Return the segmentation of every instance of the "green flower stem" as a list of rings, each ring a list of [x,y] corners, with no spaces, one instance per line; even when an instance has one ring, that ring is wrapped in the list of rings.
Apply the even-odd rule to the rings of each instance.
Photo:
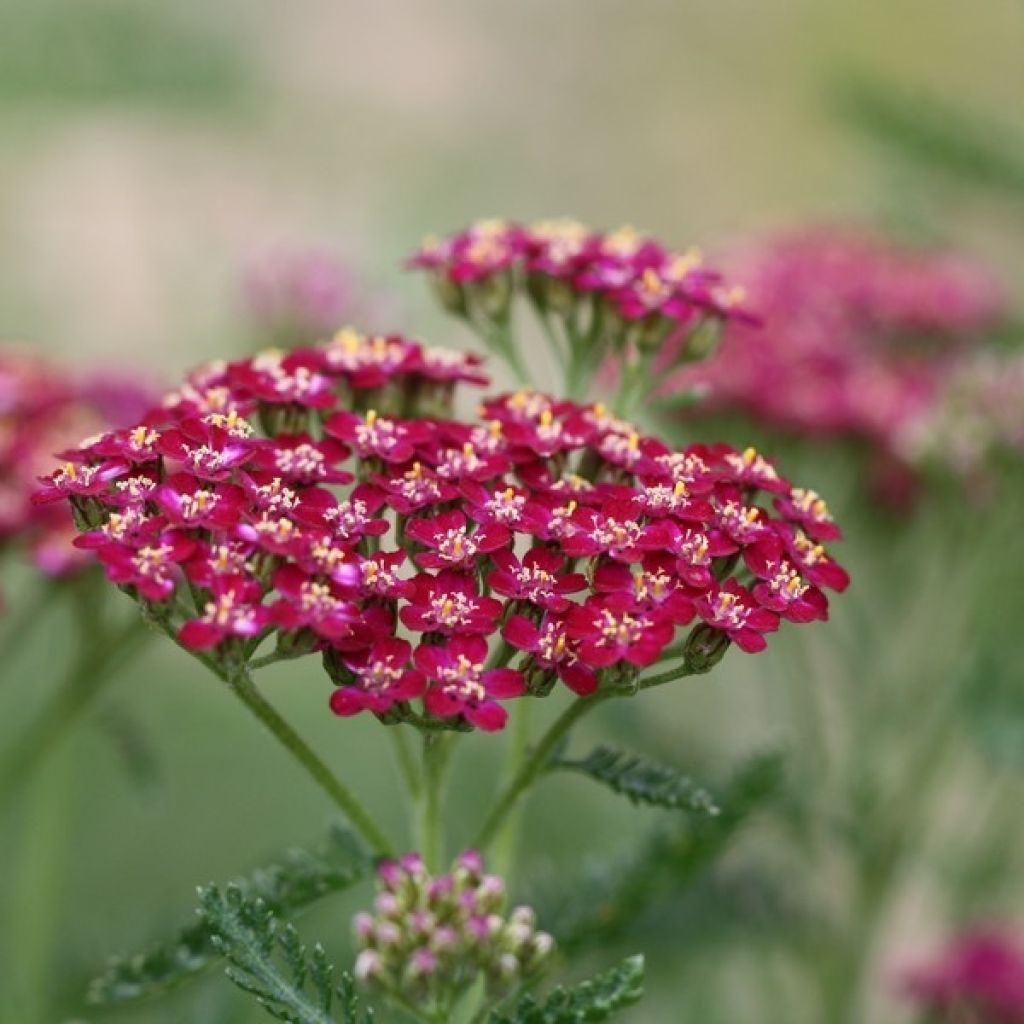
[[[409,743],[408,734],[401,724],[388,727],[387,731],[391,737],[401,775],[409,795],[414,802],[419,799],[422,791],[422,780],[419,766]]]
[[[51,700],[21,736],[0,766],[0,803],[24,782],[93,704],[98,696],[115,676],[121,665],[132,657],[146,636],[141,623],[134,618],[119,630],[97,635],[82,634],[78,653],[67,670],[64,678]]]
[[[575,724],[591,710],[606,700],[618,695],[617,691],[607,690],[573,701],[543,735],[538,743],[524,760],[519,770],[500,794],[490,814],[484,823],[473,845],[480,850],[485,850],[495,841],[506,819],[517,807],[522,797],[544,771],[554,750]]]
[[[235,666],[226,673],[228,685],[237,696],[305,770],[308,774],[339,808],[377,854],[389,857],[393,852],[390,842],[380,828],[353,793],[342,783],[291,726],[262,695],[255,685],[245,666]]]
[[[516,774],[505,787],[479,832],[473,845],[482,851],[490,847],[497,839],[508,817],[515,812],[522,798],[545,771],[553,753],[575,725],[588,713],[609,699],[630,696],[634,691],[629,688],[609,688],[578,699],[568,706],[528,752]],[[636,689],[649,689],[695,673],[695,669],[684,662],[676,668],[638,681]]]
[[[444,837],[441,812],[443,789],[448,765],[452,754],[454,737],[436,733],[423,733],[422,789],[417,804],[417,840],[418,850],[430,871],[435,872],[441,870],[444,853]]]
[[[510,784],[517,776],[529,754],[533,705],[531,699],[527,698],[516,703],[505,770],[505,785]],[[509,881],[514,863],[522,825],[523,807],[519,805],[513,808],[496,836],[492,858],[494,872]]]

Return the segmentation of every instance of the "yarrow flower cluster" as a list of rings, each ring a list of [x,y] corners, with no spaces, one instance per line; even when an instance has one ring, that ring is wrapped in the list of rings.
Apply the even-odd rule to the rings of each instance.
[[[358,949],[355,977],[372,988],[424,1009],[429,1019],[452,1019],[438,1015],[450,1011],[481,976],[489,998],[500,997],[538,975],[555,947],[551,936],[537,929],[534,911],[522,905],[505,914],[506,886],[499,876],[485,874],[482,857],[475,851],[466,851],[458,857],[449,873],[431,876],[419,854],[409,854],[396,861],[386,861],[379,866],[375,914],[359,913],[352,923]]]
[[[900,453],[904,429],[933,404],[942,384],[959,359],[999,323],[1005,312],[999,289],[984,269],[961,256],[944,251],[910,249],[863,234],[819,229],[754,245],[735,261],[764,325],[755,331],[739,323],[729,326],[713,359],[679,372],[666,391],[695,388],[707,394],[702,409],[739,409],[780,427],[823,436],[850,436],[868,441],[886,454]]]
[[[90,560],[87,554],[71,545],[76,532],[70,512],[66,507],[39,507],[30,500],[38,485],[38,476],[50,468],[55,454],[69,445],[78,443],[85,435],[137,420],[153,398],[141,386],[115,378],[80,381],[35,355],[13,348],[0,350],[0,550],[24,547],[35,567],[50,576],[62,576],[75,572]]]
[[[492,288],[495,302],[505,301],[512,291],[513,279],[518,274],[544,307],[558,307],[588,296],[598,299],[607,311],[632,322],[659,316],[685,325],[705,311],[725,316],[742,314],[743,290],[723,285],[721,275],[705,266],[698,250],[677,253],[630,227],[602,233],[571,219],[558,219],[523,225],[503,220],[482,220],[445,239],[427,239],[408,263],[413,267],[433,271],[447,301],[456,306],[465,301],[464,288],[486,284]]]
[[[848,578],[823,545],[841,535],[824,500],[812,490],[793,486],[757,451],[698,445],[676,451],[604,410],[521,390],[482,402],[476,422],[450,418],[453,384],[481,379],[475,359],[423,347],[400,337],[363,337],[347,331],[318,346],[206,366],[136,426],[103,435],[68,453],[36,498],[43,503],[71,500],[81,531],[77,547],[97,553],[110,579],[135,596],[189,648],[210,653],[223,666],[248,659],[273,636],[280,656],[319,651],[336,686],[330,705],[342,717],[362,712],[430,727],[502,729],[509,698],[546,694],[559,680],[578,695],[628,684],[664,654],[679,629],[699,619],[703,651],[709,634],[756,653],[783,618],[797,624],[828,617],[824,588],[844,589]]]
[[[908,997],[928,1014],[927,1020],[942,1024],[1024,1024],[1024,947],[1018,939],[993,928],[973,930],[957,938],[930,963],[911,971],[904,980],[904,988]]]
[[[497,352],[521,372],[521,363],[506,330],[516,295],[527,298],[544,325],[545,335],[565,371],[567,396],[581,398],[594,372],[613,356],[627,384],[625,390],[639,391],[634,376],[649,387],[646,371],[651,356],[671,337],[679,362],[705,356],[711,339],[702,328],[710,326],[712,336],[725,320],[753,321],[744,304],[744,289],[724,282],[721,273],[706,266],[696,248],[679,253],[627,226],[611,232],[595,231],[574,220],[558,219],[526,225],[504,220],[483,220],[445,239],[427,239],[407,264],[427,271],[444,308],[468,321]],[[630,409],[629,403],[618,403],[617,410]]]

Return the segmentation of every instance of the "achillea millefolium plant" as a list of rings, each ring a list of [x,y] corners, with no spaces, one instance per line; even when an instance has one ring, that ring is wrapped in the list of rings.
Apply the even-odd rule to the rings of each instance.
[[[503,875],[513,868],[519,805],[543,774],[562,763],[638,801],[713,815],[720,809],[677,771],[644,758],[602,754],[571,764],[562,757],[571,728],[593,709],[713,669],[731,646],[756,655],[780,627],[828,619],[826,590],[843,591],[849,579],[825,546],[842,536],[823,497],[795,484],[758,451],[702,442],[676,449],[624,418],[651,393],[653,362],[671,341],[675,362],[701,357],[724,322],[747,314],[739,293],[691,253],[679,255],[629,230],[605,235],[563,222],[528,228],[491,221],[421,250],[412,262],[428,268],[447,307],[472,323],[496,352],[525,373],[513,309],[531,304],[561,361],[571,398],[526,388],[478,399],[473,417],[456,414],[456,389],[487,384],[480,358],[389,336],[342,330],[325,341],[205,365],[136,422],[68,448],[35,497],[41,507],[70,505],[79,532],[76,548],[95,553],[109,581],[136,602],[142,616],[225,683],[337,805],[380,868],[376,916],[357,918],[357,975],[403,1019],[521,1021],[602,1020],[640,995],[637,959],[578,988],[531,996],[552,946],[527,908],[502,917]],[[338,993],[322,951],[309,953],[280,919],[312,899],[308,873],[302,887],[261,883],[204,893],[202,923],[179,940],[188,954],[122,963],[97,990],[116,997],[157,985],[220,952],[229,958],[232,977],[284,1021],[327,1021]],[[339,719],[372,714],[393,739],[416,817],[417,852],[401,857],[352,784],[336,776],[260,691],[253,676],[266,665],[310,656],[324,667],[324,710]],[[469,850],[446,875],[443,788],[455,745],[470,734],[501,732],[512,732],[510,768]],[[530,707],[543,699],[563,708],[544,732],[532,737]],[[361,1020],[357,994],[347,979],[341,986],[343,1020]],[[614,399],[588,402],[602,372],[619,377]],[[497,875],[483,875],[482,855],[495,857]]]

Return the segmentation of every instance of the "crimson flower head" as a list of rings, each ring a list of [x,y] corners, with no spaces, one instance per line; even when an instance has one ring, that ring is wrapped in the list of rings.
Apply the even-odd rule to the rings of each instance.
[[[149,616],[225,674],[255,659],[320,656],[333,687],[329,707],[341,718],[363,713],[428,729],[501,730],[511,702],[545,695],[560,683],[577,696],[632,684],[691,628],[714,632],[718,646],[760,651],[781,620],[800,624],[828,616],[823,588],[843,589],[848,579],[823,546],[839,529],[815,492],[794,487],[764,456],[719,445],[674,449],[604,409],[528,391],[504,393],[481,403],[478,419],[456,419],[450,411],[455,381],[474,375],[470,358],[439,357],[408,339],[344,334],[305,349],[203,367],[135,425],[109,432],[64,453],[65,465],[43,480],[39,507],[75,509],[82,550],[95,552],[109,578],[145,606]],[[627,247],[625,238],[599,245],[601,270],[609,279]],[[635,259],[657,255],[640,244]]]

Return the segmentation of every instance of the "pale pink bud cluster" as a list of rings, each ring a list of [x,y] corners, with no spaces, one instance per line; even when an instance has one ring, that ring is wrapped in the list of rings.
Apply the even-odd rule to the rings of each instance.
[[[534,911],[522,905],[505,914],[506,890],[502,878],[485,873],[481,855],[473,850],[462,853],[447,874],[431,875],[419,854],[411,853],[396,861],[383,861],[378,870],[378,889],[373,913],[358,913],[352,923],[359,952],[354,971],[360,981],[401,1001],[430,1006],[433,1013],[450,1009],[481,976],[490,994],[501,995],[537,973],[555,946],[550,935],[537,930]]]

